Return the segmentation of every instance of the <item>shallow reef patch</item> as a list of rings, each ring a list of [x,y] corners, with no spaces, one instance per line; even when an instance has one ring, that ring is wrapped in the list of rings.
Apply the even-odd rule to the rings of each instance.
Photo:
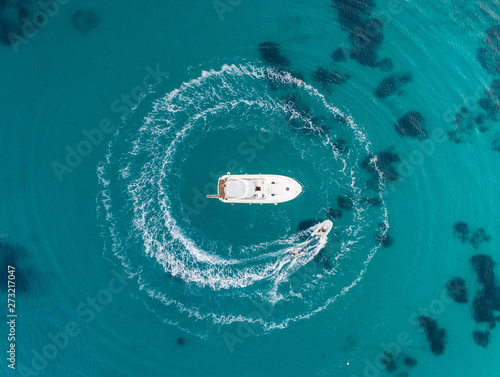
[[[386,248],[392,246],[394,242],[393,238],[388,234],[389,230],[388,226],[385,222],[381,222],[380,224],[379,222],[379,229],[376,233],[375,235],[375,239],[379,246]]]
[[[383,79],[376,88],[374,93],[377,98],[385,98],[395,93],[399,92],[403,84],[410,82],[412,80],[412,76],[410,72],[399,75],[392,75],[388,77]]]
[[[489,242],[491,240],[491,236],[489,236],[483,228],[478,228],[472,235],[470,241],[471,245],[476,249],[479,248],[480,245],[485,242]]]
[[[350,36],[351,46],[350,57],[356,60],[361,64],[371,67],[378,67],[378,51],[383,41],[384,37],[382,33],[383,23],[377,19],[369,19],[351,30]]]
[[[395,78],[391,76],[391,77],[386,78],[381,81],[375,90],[375,96],[378,98],[384,98],[389,96],[397,91],[397,83]]]
[[[95,11],[91,10],[83,10],[79,9],[74,12],[71,18],[71,22],[74,28],[79,31],[85,34],[89,33],[92,30],[98,26],[100,21],[100,17]]]
[[[396,363],[395,356],[393,353],[385,351],[384,356],[382,360],[382,364],[383,364],[387,372],[392,373],[396,371],[397,367]]]
[[[182,337],[178,337],[176,341],[176,344],[180,346],[183,346],[187,344],[188,342],[188,341],[186,338]]]
[[[361,167],[369,173],[370,173],[375,181],[384,180],[382,181],[394,182],[398,180],[399,176],[395,166],[397,163],[401,162],[400,156],[392,151],[388,150],[389,151],[383,151],[377,154],[368,156],[361,162]]]
[[[477,254],[472,257],[470,261],[476,274],[477,274],[478,280],[483,286],[485,288],[491,288],[495,286],[495,279],[494,268],[496,264],[493,260],[491,256],[484,254]]]
[[[332,261],[330,257],[328,256],[325,248],[323,248],[314,256],[313,260],[317,263],[321,265],[325,270],[331,270],[333,267]]]
[[[261,58],[267,63],[273,66],[284,67],[288,67],[290,64],[289,59],[282,55],[279,44],[272,42],[269,41],[258,44],[258,48]]]
[[[404,358],[404,363],[407,367],[412,368],[416,366],[417,364],[417,359],[413,357],[406,355]]]
[[[349,195],[338,195],[337,200],[337,205],[342,209],[349,210],[354,208],[354,202],[353,198]]]
[[[395,129],[400,136],[407,136],[416,139],[420,140],[427,139],[427,132],[424,125],[424,118],[419,112],[415,111],[410,111],[398,119],[395,125]]]
[[[332,6],[337,10],[339,22],[344,29],[350,29],[358,25],[362,24],[363,19],[371,14],[376,5],[375,0],[334,0]]]
[[[492,142],[492,149],[495,153],[496,152],[500,153],[500,133],[496,133],[494,138]]]
[[[477,276],[478,281],[481,285],[481,289],[477,291],[472,307],[472,311],[473,319],[478,323],[487,323],[491,329],[496,326],[496,323],[499,318],[495,316],[495,311],[500,311],[500,287],[496,285],[496,278],[494,268],[496,264],[493,260],[491,256],[484,254],[475,254],[470,260],[472,266]]]
[[[374,207],[380,207],[382,204],[382,200],[378,197],[365,197],[361,199],[362,204],[367,206]]]
[[[494,25],[487,29],[485,39],[482,47],[478,48],[477,53],[477,57],[480,63],[487,72],[493,75],[497,75],[500,74],[500,25]]]
[[[446,286],[448,294],[455,302],[460,303],[468,303],[468,294],[466,284],[464,279],[456,277],[446,282]]]
[[[347,141],[341,138],[339,138],[332,143],[335,149],[340,153],[346,153],[349,151],[349,147]]]
[[[426,336],[426,338],[430,346],[430,349],[433,355],[437,356],[441,355],[444,351],[446,346],[447,340],[447,334],[445,329],[439,327],[436,320],[428,316],[420,316],[418,319],[420,325]]]
[[[479,346],[485,348],[488,346],[490,339],[491,332],[489,330],[481,331],[477,330],[473,332],[473,338],[475,343]]]
[[[326,215],[329,219],[334,220],[341,218],[343,215],[342,210],[334,208],[329,208],[327,209],[326,210]]]
[[[468,225],[468,224],[463,221],[457,221],[453,226],[453,236],[458,239],[459,239],[464,243],[468,241],[468,239],[470,231]]]
[[[325,92],[331,92],[331,84],[337,85],[341,85],[347,82],[350,78],[350,74],[343,74],[336,71],[329,71],[322,67],[318,67],[313,73],[312,76],[312,80],[320,84]]]
[[[35,24],[42,25],[45,21],[46,23],[44,15],[42,20],[38,19],[41,15],[40,11],[40,7],[36,1],[32,0],[18,0],[8,1],[4,0],[0,2],[0,43],[7,46],[14,45],[22,42],[26,43],[27,39],[37,34],[39,27]],[[33,16],[33,15],[39,13],[34,19]]]
[[[342,62],[347,60],[347,58],[346,54],[342,48],[340,47],[334,51],[332,55],[332,59],[337,62]]]
[[[393,61],[389,58],[382,58],[378,63],[378,68],[383,72],[389,72],[393,70],[394,65]]]
[[[311,107],[304,103],[300,96],[296,94],[291,94],[283,97],[279,100],[286,106],[285,119],[293,130],[306,136],[321,135],[325,135],[330,133],[330,127],[325,123],[329,119],[315,116]]]

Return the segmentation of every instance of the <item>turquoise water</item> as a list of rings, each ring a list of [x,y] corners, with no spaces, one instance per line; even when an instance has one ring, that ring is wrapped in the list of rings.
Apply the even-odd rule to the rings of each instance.
[[[472,255],[487,255],[499,263],[499,157],[498,94],[481,101],[499,75],[491,61],[498,58],[498,39],[485,37],[497,18],[497,2],[377,2],[360,17],[346,20],[340,2],[323,1],[307,4],[296,1],[234,1],[131,4],[74,0],[61,5],[25,43],[0,46],[2,77],[0,223],[2,280],[7,281],[7,264],[16,266],[16,369],[2,356],[1,366],[7,376],[360,376],[497,375],[499,367],[500,330],[477,318],[473,302],[482,288],[471,262]],[[277,206],[231,206],[203,197],[215,191],[216,178],[226,173],[272,173],[293,176],[305,186],[305,192],[294,201]],[[418,316],[431,316],[446,333],[444,351],[434,353],[418,321]],[[399,134],[393,125],[411,110],[419,113],[424,131],[413,137]],[[310,226],[329,217],[335,222],[327,243],[308,240]],[[457,276],[466,282],[468,303],[453,302],[445,284]],[[18,24],[16,1],[0,2],[2,25]],[[382,21],[383,40],[377,42],[378,30],[363,30],[363,22],[376,17]],[[473,333],[491,328],[488,346],[481,347],[473,340]],[[345,55],[361,47],[361,54],[338,62],[331,56],[339,46]],[[4,356],[10,348],[6,323],[0,336]],[[339,208],[338,197],[350,196],[353,208]],[[468,235],[453,231],[458,221],[468,223]],[[306,252],[294,261],[288,252],[300,245]],[[40,5],[27,4],[28,19],[33,20]],[[418,360],[414,368],[404,364],[406,355]],[[2,282],[2,294],[7,314],[7,292]],[[486,62],[478,49],[491,49]],[[489,236],[480,242],[479,227]],[[273,46],[262,42],[278,43],[280,58]],[[498,277],[494,287],[498,306]]]

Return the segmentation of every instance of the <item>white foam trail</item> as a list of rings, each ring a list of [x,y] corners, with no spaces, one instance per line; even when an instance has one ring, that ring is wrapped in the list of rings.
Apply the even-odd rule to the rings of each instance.
[[[325,242],[301,241],[301,234],[295,234],[279,240],[241,248],[238,254],[249,257],[234,258],[223,257],[201,247],[190,237],[189,230],[179,224],[173,211],[174,203],[178,202],[173,181],[167,177],[172,176],[178,150],[195,131],[199,132],[200,126],[206,133],[211,130],[208,119],[221,113],[229,113],[242,106],[270,111],[276,109],[294,112],[290,107],[265,94],[243,93],[236,85],[239,77],[260,81],[270,79],[293,85],[320,103],[332,114],[344,119],[356,141],[370,155],[371,145],[361,127],[337,108],[331,105],[318,90],[289,74],[266,68],[256,67],[250,64],[240,65],[223,65],[220,70],[202,71],[200,76],[185,83],[153,103],[152,110],[144,119],[142,126],[131,137],[120,135],[127,130],[119,130],[109,148],[105,160],[98,168],[100,191],[98,198],[98,214],[104,224],[103,233],[111,238],[111,251],[127,269],[131,276],[136,276],[140,288],[146,291],[149,299],[160,301],[167,306],[175,306],[179,312],[200,320],[211,318],[215,323],[222,324],[244,321],[260,324],[265,331],[287,327],[289,323],[308,318],[331,305],[360,281],[377,250],[376,246],[370,250],[356,278],[337,294],[305,313],[279,320],[251,318],[242,314],[234,315],[202,312],[181,302],[150,286],[140,267],[134,267],[128,254],[133,236],[123,237],[121,226],[127,228],[139,237],[146,257],[155,259],[165,272],[184,281],[216,291],[247,288],[266,282],[266,292],[260,286],[253,294],[274,303],[291,298],[302,300],[303,296],[290,290],[288,298],[278,291],[289,278],[312,260],[324,246]],[[365,220],[365,211],[360,200],[362,193],[357,176],[360,154],[354,155],[351,149],[345,159],[337,151],[328,134],[321,137],[321,144],[329,148],[334,158],[342,163],[341,171],[348,179],[355,203],[352,225],[343,230],[350,239],[342,243],[334,259],[340,261],[352,252],[355,245],[365,237],[363,231],[370,225]],[[117,218],[114,213],[122,209],[113,205],[113,184],[118,185],[118,190],[129,198],[128,206],[133,214],[132,224],[126,224],[127,219]],[[128,149],[123,162],[114,160],[113,152],[115,143]],[[299,246],[306,251],[297,259],[291,259],[288,252]],[[388,231],[387,211],[384,204],[382,217]],[[379,180],[379,196],[383,203],[383,180]],[[304,122],[312,129],[318,131],[317,126],[308,118]],[[131,164],[136,157],[142,161],[140,169]],[[118,178],[114,177],[113,169],[119,173]],[[335,275],[337,266],[329,274]],[[318,278],[324,280],[326,273]],[[302,116],[295,112],[294,117]]]

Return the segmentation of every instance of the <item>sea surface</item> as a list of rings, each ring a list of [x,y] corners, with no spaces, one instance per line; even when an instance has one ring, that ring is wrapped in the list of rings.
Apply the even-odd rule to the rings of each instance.
[[[500,165],[500,7],[497,0],[387,0],[250,1],[246,0],[124,1],[0,0],[0,278],[2,322],[0,340],[2,375],[52,377],[225,376],[498,376],[500,369],[500,267]],[[216,179],[227,172],[281,174],[295,178],[304,185],[304,193],[295,200],[275,206],[228,205],[204,196],[216,193]],[[314,225],[329,218],[335,224],[327,240],[310,239]],[[16,283],[15,296],[8,296],[8,277]],[[289,253],[298,247],[304,252],[294,260]],[[15,310],[9,312],[8,299],[14,297]]]

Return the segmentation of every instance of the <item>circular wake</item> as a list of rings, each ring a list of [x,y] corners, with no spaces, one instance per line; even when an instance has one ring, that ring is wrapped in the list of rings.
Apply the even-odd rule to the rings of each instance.
[[[387,223],[387,215],[381,189],[372,192],[379,205],[367,199],[366,174],[359,164],[370,152],[370,144],[362,130],[352,119],[327,102],[317,90],[287,73],[246,64],[242,65],[225,65],[219,70],[202,71],[199,77],[186,81],[181,87],[166,94],[154,93],[144,99],[119,129],[109,146],[105,161],[98,166],[99,183],[98,212],[106,243],[106,253],[117,259],[137,282],[137,296],[163,320],[204,337],[225,324],[247,322],[260,331],[268,331],[311,316],[327,307],[359,282],[378,247],[374,238],[381,221]],[[206,194],[216,193],[217,176],[227,173],[261,173],[287,175],[304,183],[305,193],[293,201],[276,206],[230,205],[204,198]],[[334,227],[327,240],[310,237],[313,226],[335,212]],[[300,256],[292,259],[291,252],[300,249]],[[339,202],[343,209],[332,210]],[[339,195],[349,202],[340,203]]]

